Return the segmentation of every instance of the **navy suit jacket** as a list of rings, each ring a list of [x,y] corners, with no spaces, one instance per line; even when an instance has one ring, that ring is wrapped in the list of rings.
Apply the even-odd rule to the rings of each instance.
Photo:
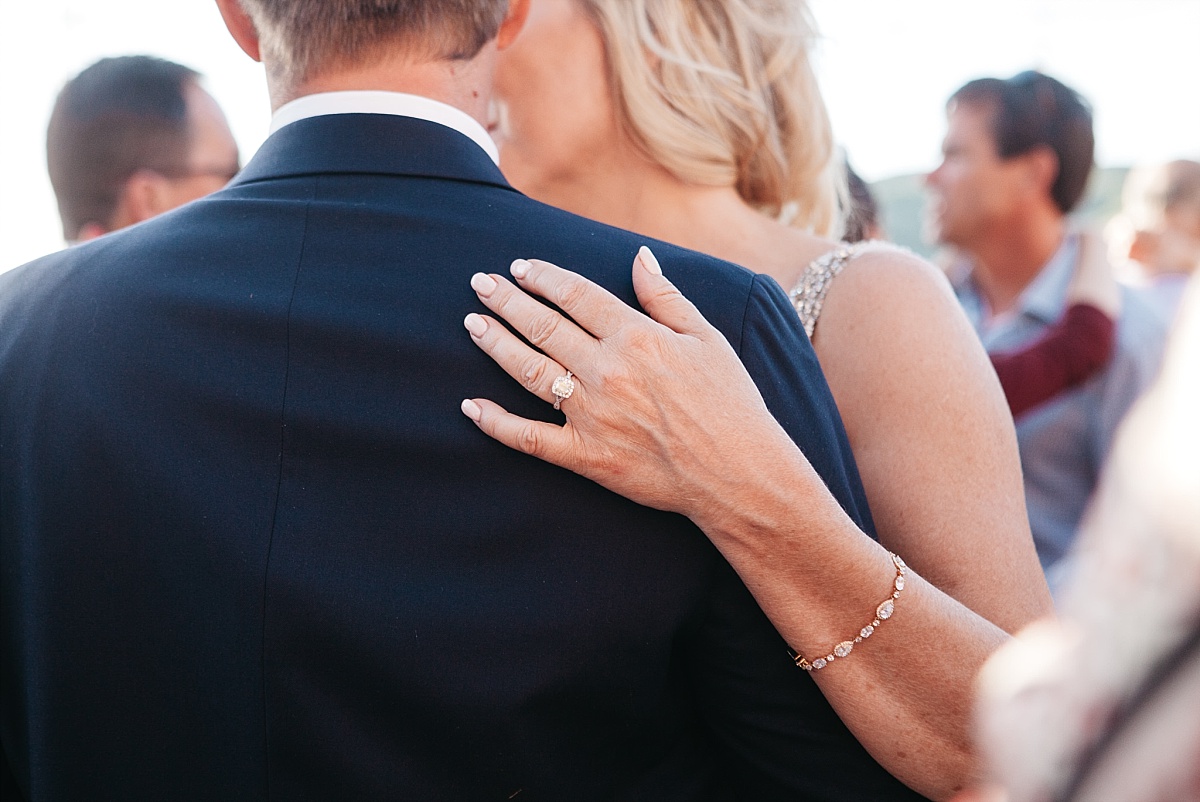
[[[687,519],[637,506],[577,476],[506,448],[481,434],[458,410],[463,397],[489,396],[521,415],[554,420],[552,407],[526,393],[471,343],[461,319],[481,308],[467,282],[474,271],[504,271],[517,256],[547,259],[584,273],[632,303],[631,260],[645,239],[549,208],[513,191],[480,147],[435,123],[389,116],[343,115],[300,120],[273,135],[230,188],[146,223],[0,275],[0,525],[3,643],[2,742],[15,784],[33,799],[111,798],[136,799],[534,799],[747,797],[894,799],[908,794],[863,751],[786,648],[728,564]],[[663,268],[737,349],[772,409],[855,520],[871,529],[865,500],[835,407],[795,314],[777,284],[725,263],[656,242]]]

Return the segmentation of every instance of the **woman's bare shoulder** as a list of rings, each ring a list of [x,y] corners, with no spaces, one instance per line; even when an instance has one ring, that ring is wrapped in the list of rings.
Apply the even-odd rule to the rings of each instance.
[[[925,292],[934,291],[953,294],[945,274],[930,261],[906,248],[881,241],[858,243],[844,265],[842,283],[855,289],[873,294],[885,294],[895,292]]]
[[[830,282],[818,333],[830,334],[830,329],[851,328],[862,333],[875,329],[894,330],[899,323],[911,334],[948,325],[964,333],[969,327],[946,276],[936,265],[911,251],[885,243],[862,243],[844,262],[836,279]]]
[[[889,376],[899,380],[906,375],[943,380],[946,371],[963,370],[983,376],[986,356],[944,273],[931,262],[908,250],[881,245],[862,248],[830,285],[813,343],[827,370],[851,372],[860,381],[878,382]],[[934,353],[941,355],[937,361],[928,359]]]

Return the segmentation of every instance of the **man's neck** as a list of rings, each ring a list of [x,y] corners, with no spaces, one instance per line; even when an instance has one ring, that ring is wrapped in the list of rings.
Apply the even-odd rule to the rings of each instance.
[[[442,102],[462,110],[486,127],[494,69],[494,46],[488,45],[482,53],[469,61],[452,61],[448,60],[415,62],[400,57],[364,66],[357,66],[323,73],[290,87],[271,86],[272,110],[277,110],[287,102],[313,94],[343,91],[388,91],[417,95]]]
[[[1025,289],[1032,283],[1062,244],[1066,231],[1065,218],[1055,215],[1024,221],[997,229],[994,234],[973,245],[969,250],[974,263],[974,279],[992,314],[999,315],[1012,310]]]

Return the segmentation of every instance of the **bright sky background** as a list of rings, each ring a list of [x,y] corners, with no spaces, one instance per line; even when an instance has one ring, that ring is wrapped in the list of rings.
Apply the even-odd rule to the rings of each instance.
[[[1050,72],[1081,91],[1095,105],[1099,163],[1106,167],[1200,155],[1200,0],[810,0],[826,40],[818,56],[821,79],[837,132],[859,172],[869,180],[932,169],[937,160],[945,98],[966,80],[984,75],[1007,76],[1032,66]],[[199,70],[207,76],[207,87],[224,107],[246,160],[266,137],[269,110],[261,68],[244,57],[226,33],[212,0],[0,0],[0,272],[62,246],[56,207],[45,171],[44,136],[54,96],[68,78],[102,56],[138,53],[161,55]]]

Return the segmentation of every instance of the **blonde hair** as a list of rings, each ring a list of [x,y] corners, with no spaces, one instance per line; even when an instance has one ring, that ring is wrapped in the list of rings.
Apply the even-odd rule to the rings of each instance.
[[[508,9],[508,0],[239,0],[255,25],[272,77],[286,85],[294,85],[325,69],[358,64],[378,58],[401,45],[419,54],[436,59],[470,59],[496,35]]]
[[[810,52],[818,34],[805,0],[578,0],[599,28],[605,42],[615,105],[628,136],[654,161],[685,182],[709,186],[732,186],[747,203],[764,213],[822,236],[838,236],[846,194],[844,171],[834,143],[832,128],[811,64]]]

